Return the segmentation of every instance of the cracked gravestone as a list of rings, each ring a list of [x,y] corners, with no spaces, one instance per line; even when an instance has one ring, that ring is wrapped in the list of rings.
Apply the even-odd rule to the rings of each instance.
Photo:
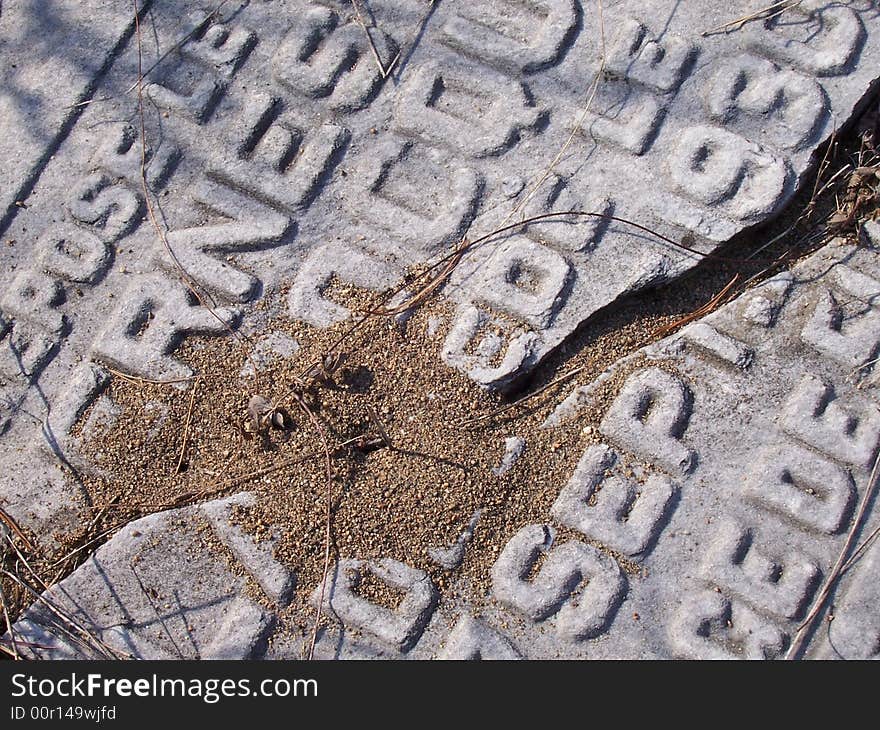
[[[774,18],[703,36],[701,32],[729,20],[729,4],[718,2],[617,3],[599,18],[595,4],[571,0],[519,3],[370,2],[365,30],[348,2],[233,2],[214,15],[210,3],[144,1],[141,43],[137,44],[130,2],[19,3],[0,14],[3,65],[11,69],[0,88],[2,208],[0,259],[0,500],[20,522],[47,534],[77,519],[67,469],[84,467],[73,426],[116,372],[145,378],[182,379],[191,374],[173,353],[188,334],[224,334],[253,317],[256,305],[285,290],[276,314],[323,327],[352,314],[327,293],[333,279],[378,291],[394,285],[409,267],[446,254],[465,233],[472,239],[526,216],[574,209],[606,215],[586,221],[545,220],[496,238],[466,255],[444,290],[453,312],[439,327],[444,360],[484,386],[505,387],[534,367],[583,321],[622,295],[671,280],[736,234],[781,212],[809,168],[816,148],[861,108],[875,81],[880,25],[875,2],[805,2]],[[870,426],[855,436],[833,396],[852,390],[839,368],[857,369],[876,355],[871,255],[859,251],[852,265],[835,266],[797,338],[786,334],[798,319],[768,295],[751,303],[743,319],[769,335],[767,358],[789,364],[792,341],[826,359],[796,382],[771,380],[791,394],[761,393],[775,407],[817,413],[844,432],[820,469],[810,460],[830,443],[822,426],[792,416],[734,507],[724,503],[701,576],[682,586],[630,579],[595,552],[555,538],[553,520],[627,555],[689,556],[699,541],[673,525],[692,508],[685,491],[712,475],[718,490],[731,481],[687,435],[714,406],[700,403],[698,386],[660,367],[633,374],[601,426],[605,442],[586,454],[545,525],[518,535],[497,572],[499,610],[526,617],[523,637],[507,636],[498,621],[461,614],[443,651],[437,627],[443,613],[407,566],[349,565],[399,582],[416,607],[382,619],[379,642],[338,649],[341,653],[606,655],[779,655],[812,596],[849,521],[876,441]],[[686,351],[723,364],[705,377],[760,372],[758,346],[704,321],[688,330]],[[616,476],[596,513],[582,508],[599,476],[635,457],[657,469],[636,484]],[[345,600],[346,580],[334,581],[326,603],[370,626],[369,609]],[[774,554],[781,526],[797,523],[792,545],[818,534],[814,553]],[[871,600],[868,557],[853,575],[852,606]],[[642,621],[622,632],[620,615],[627,603],[665,627],[657,636]],[[750,393],[755,381],[723,380],[716,398]],[[858,655],[861,613],[854,607],[845,642]],[[548,573],[533,586],[520,575],[542,554]],[[572,604],[562,588],[576,578],[594,589]],[[179,265],[213,304],[202,307],[180,279]],[[607,216],[638,222],[691,249],[685,250]],[[729,464],[752,463],[744,436]],[[851,323],[842,308],[855,299],[868,304]],[[136,85],[139,67],[148,72],[143,89],[143,129]],[[535,194],[532,187],[562,148],[566,150]],[[772,292],[806,287],[773,279]],[[169,232],[159,237],[149,218],[155,213]]]
[[[836,240],[788,272],[774,276],[708,316],[618,362],[593,383],[574,389],[543,424],[548,430],[579,420],[604,381],[622,375],[611,405],[542,522],[525,525],[504,544],[492,566],[489,594],[479,606],[439,590],[425,571],[396,560],[340,559],[331,569],[325,589],[313,587],[309,601],[336,621],[319,634],[316,656],[344,658],[777,658],[789,652],[851,530],[859,543],[880,523],[873,501],[862,511],[880,441],[880,391],[875,360],[880,344],[877,315],[880,298],[880,225],[870,224],[871,245],[859,247]],[[229,520],[231,506],[254,499],[247,494],[151,516],[128,525],[67,579],[48,591],[46,599],[91,629],[108,647],[139,656],[215,656],[294,658],[302,656],[306,639],[271,642],[273,611],[285,608],[297,577],[272,558],[271,543],[260,543]],[[868,549],[843,575],[804,651],[809,658],[872,658],[879,653],[877,551]],[[43,646],[35,654],[56,658],[78,652],[38,602],[16,626],[18,638]],[[193,547],[198,519],[232,552],[232,565]],[[368,576],[400,595],[395,607],[370,598],[356,588]],[[243,575],[260,587],[261,597],[242,592]],[[192,566],[175,558],[182,553],[200,556]],[[479,513],[467,530],[480,529]],[[216,627],[234,628],[234,638]]]

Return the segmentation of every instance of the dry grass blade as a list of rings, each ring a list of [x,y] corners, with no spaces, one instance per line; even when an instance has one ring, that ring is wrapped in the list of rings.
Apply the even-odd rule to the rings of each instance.
[[[856,516],[848,532],[846,540],[837,560],[811,610],[803,622],[799,627],[786,654],[786,659],[797,659],[806,640],[808,632],[817,617],[823,609],[828,598],[844,571],[852,545],[876,493],[880,474],[880,452],[876,458]]]
[[[314,624],[309,647],[308,660],[313,659],[321,615],[323,608],[330,557],[332,513],[332,497],[333,475],[331,454],[325,429],[304,400],[300,395],[294,392],[294,398],[301,409],[306,415],[319,436],[323,450],[326,487],[325,538],[324,555],[320,593]]]
[[[372,422],[381,436],[384,443],[387,447],[392,447],[392,442],[384,426],[374,408],[372,405],[368,405],[367,410],[370,418]]]
[[[741,277],[738,272],[715,296],[704,305],[675,321],[657,329],[652,333],[654,337],[661,338],[681,327],[693,321],[710,313],[720,306],[726,299]]]
[[[147,77],[170,55],[178,50],[186,43],[197,33],[204,28],[205,24],[219,13],[219,12],[230,0],[222,0],[217,5],[198,22],[192,30],[182,37],[157,58],[157,60],[146,69],[142,74],[143,78]],[[128,95],[137,88],[139,82],[135,81],[122,94],[106,96],[96,99],[92,99],[77,103],[67,108],[74,108],[102,102],[110,101],[121,96]]]
[[[859,560],[862,555],[880,535],[880,526],[878,526],[861,542],[853,552],[852,556],[847,561],[842,568],[841,573],[845,573]]]
[[[553,388],[566,382],[585,370],[585,366],[582,366],[574,368],[534,391],[512,402],[499,407],[489,412],[473,418],[463,421],[458,424],[462,427],[469,427],[486,421],[503,414],[511,410],[522,406]]]
[[[95,651],[101,656],[108,659],[119,659],[123,657],[108,645],[96,637],[48,599],[43,594],[36,590],[19,576],[3,568],[2,574],[17,584],[37,602],[45,606],[56,618],[60,622],[57,627],[64,634],[75,644],[87,650]]]
[[[472,245],[464,238],[456,248],[452,257],[448,259],[443,269],[437,274],[412,297],[396,307],[370,310],[364,314],[370,316],[394,316],[419,306],[423,303],[444,284]]]
[[[357,22],[363,30],[366,36],[371,52],[383,79],[387,78],[399,58],[399,53],[392,59],[387,68],[384,65],[367,26],[362,16],[356,0],[350,0],[352,6],[355,12]]]
[[[106,367],[107,371],[116,376],[134,385],[170,385],[186,383],[190,382],[199,376],[192,376],[183,378],[164,380],[159,380],[130,375],[111,367]]]
[[[33,553],[37,552],[36,549],[18,525],[16,521],[0,506],[0,519],[15,535],[19,539],[29,552]]]
[[[183,436],[181,449],[175,469],[175,474],[180,474],[182,469],[187,447],[194,403],[196,392],[198,388],[199,381],[198,377],[193,384],[188,407]]]
[[[715,33],[724,32],[731,30],[738,31],[747,23],[756,20],[766,20],[777,16],[801,4],[802,0],[782,0],[769,6],[744,16],[738,18],[703,32],[701,33],[704,37]]]
[[[600,42],[600,63],[589,89],[586,102],[567,139],[526,196],[518,203],[503,221],[502,225],[512,218],[515,214],[524,208],[549,177],[570,146],[586,118],[598,92],[601,81],[604,76],[607,60],[605,37],[604,12],[602,0],[596,0]]]
[[[10,653],[13,659],[18,660],[21,658],[19,653],[16,635],[5,594],[1,584],[0,586],[0,603],[2,607],[4,617],[10,638],[12,649]],[[0,645],[0,649],[6,649]]]
[[[94,635],[68,614],[46,597],[45,593],[50,589],[12,539],[7,534],[7,542],[17,556],[19,564],[26,569],[39,589],[35,588],[26,580],[16,572],[3,568],[0,572],[15,583],[38,602],[46,606],[53,615],[60,621],[59,628],[80,646],[85,646],[105,657],[113,659],[121,658],[120,654]]]

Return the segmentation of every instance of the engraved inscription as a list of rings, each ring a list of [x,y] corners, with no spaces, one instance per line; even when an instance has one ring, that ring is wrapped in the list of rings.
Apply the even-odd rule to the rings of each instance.
[[[151,379],[164,378],[179,379],[191,376],[191,369],[170,356],[186,334],[198,334],[213,335],[225,333],[239,321],[239,311],[228,308],[207,309],[194,304],[190,294],[182,283],[170,281],[160,274],[150,274],[137,277],[122,296],[120,304],[93,345],[93,354],[108,364],[130,374]]]
[[[682,443],[681,439],[688,425],[693,405],[693,396],[687,385],[679,378],[665,371],[655,367],[635,373],[629,377],[599,427],[603,434],[633,453],[655,462],[672,473],[686,475],[696,467],[697,454]]]
[[[808,143],[828,112],[824,94],[820,86],[812,79],[792,71],[780,69],[769,61],[749,55],[741,55],[724,64],[711,83],[711,89],[707,100],[711,117],[719,123],[739,127],[743,121],[752,121],[756,123],[753,129],[770,144],[778,148],[799,148]]]
[[[492,593],[498,600],[537,622],[553,617],[558,632],[563,636],[576,639],[592,638],[605,631],[610,624],[626,590],[625,580],[615,561],[596,549],[579,542],[568,542],[553,548],[553,530],[545,525],[530,525],[522,529],[508,542],[492,569]],[[546,553],[546,559],[535,577],[529,581],[527,577],[542,553]]]
[[[583,455],[570,479],[551,508],[551,514],[561,524],[577,530],[589,538],[597,540],[612,549],[631,556],[643,555],[648,551],[659,533],[677,490],[675,485],[664,475],[652,475],[642,484],[612,471],[619,462],[619,456],[606,446],[591,446]]]
[[[815,563],[796,554],[792,554],[782,559],[765,555],[755,547],[753,530],[726,519],[716,530],[702,567],[702,573],[707,580],[736,595],[756,609],[789,619],[797,618],[808,604],[820,576],[819,568]]]
[[[499,155],[514,145],[523,131],[534,129],[544,112],[533,104],[521,85],[505,76],[485,69],[468,71],[442,67],[434,63],[426,63],[418,69],[406,83],[398,95],[394,119],[395,127],[402,132],[416,135],[428,142],[450,144],[469,156],[482,157]],[[482,110],[475,114],[471,107],[474,103]],[[461,102],[462,97],[470,101],[466,104]]]
[[[342,112],[354,111],[365,107],[377,93],[384,79],[364,36],[368,31],[374,48],[384,68],[388,68],[397,52],[397,46],[393,39],[374,26],[366,30],[353,22],[341,26],[337,14],[324,7],[314,7],[294,14],[294,22],[272,61],[274,76],[282,86],[312,98],[324,98],[330,109]]]
[[[711,206],[734,220],[747,221],[766,215],[774,209],[784,193],[788,172],[786,163],[758,145],[724,129],[700,125],[686,129],[681,134],[675,151],[669,158],[670,173],[675,184],[681,192],[694,201],[706,206]]]
[[[751,39],[751,45],[755,50],[776,60],[817,76],[834,76],[846,73],[864,43],[865,33],[861,20],[856,12],[840,3],[829,3],[825,0],[810,0],[793,5],[785,14],[779,13],[764,22],[765,30],[755,32]]]
[[[705,590],[685,599],[670,627],[670,637],[673,650],[679,656],[692,659],[728,660],[735,659],[773,659],[781,656],[787,644],[788,637],[776,627],[741,603],[712,590]]]
[[[386,559],[368,563],[357,560],[345,559],[339,561],[328,577],[322,609],[325,613],[338,617],[345,626],[360,629],[374,635],[383,642],[402,652],[410,650],[418,640],[432,614],[438,599],[437,590],[426,573],[394,560]],[[358,595],[355,590],[362,577],[363,571],[369,571],[377,578],[405,594],[399,605],[393,610],[373,603]],[[320,598],[320,585],[312,594],[310,599],[313,605],[317,605]]]
[[[761,455],[758,466],[745,485],[745,497],[772,511],[789,517],[806,529],[831,534],[839,532],[847,522],[855,496],[855,490],[851,476],[841,467],[813,452],[793,444],[765,449]]]
[[[300,213],[310,205],[318,193],[322,184],[339,160],[350,137],[348,130],[331,123],[313,125],[286,110],[284,103],[279,99],[260,93],[249,99],[242,114],[244,121],[229,131],[233,138],[209,169],[210,174],[271,204],[291,213]]]
[[[500,4],[489,14],[469,3],[462,4],[440,29],[440,41],[461,53],[506,71],[532,73],[553,65],[561,59],[576,32],[580,14],[579,4],[573,0],[520,0]]]
[[[782,428],[789,434],[835,459],[861,467],[869,468],[873,463],[880,440],[880,413],[873,407],[858,414],[844,408],[836,399],[833,387],[813,375],[805,375],[786,402],[782,416]]]
[[[515,660],[521,658],[520,654],[507,638],[481,621],[467,614],[463,614],[456,623],[446,640],[444,648],[438,655],[437,659],[448,660]]]

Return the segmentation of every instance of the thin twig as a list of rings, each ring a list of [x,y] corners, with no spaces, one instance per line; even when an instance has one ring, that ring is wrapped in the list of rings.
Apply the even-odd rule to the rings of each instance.
[[[804,621],[799,627],[785,658],[790,659],[797,658],[806,638],[807,631],[812,625],[815,619],[824,607],[829,595],[834,588],[841,575],[851,548],[876,491],[880,474],[880,452],[876,458],[856,516],[848,533],[846,541],[832,570],[811,610]]]
[[[812,213],[812,207],[819,196],[819,186],[826,169],[830,162],[832,151],[836,147],[837,130],[836,125],[832,131],[832,135],[827,146],[818,170],[809,202],[807,206],[808,215]],[[803,216],[803,214],[797,218],[800,220]]]
[[[119,529],[120,525],[112,525],[90,540],[67,553],[47,567],[51,569],[67,561],[72,557],[98,542],[111,533]]]
[[[570,146],[578,132],[581,128],[594,101],[604,74],[607,62],[604,19],[604,12],[602,0],[596,0],[600,42],[600,51],[601,55],[599,67],[595,74],[589,90],[585,104],[568,137],[556,155],[529,192],[510,212],[502,221],[502,225],[512,218],[518,211],[523,210],[529,201],[537,192],[551,174]]]
[[[294,397],[297,403],[307,416],[318,434],[321,441],[324,454],[324,462],[326,485],[325,540],[321,587],[310,644],[308,659],[313,659],[326,587],[327,575],[329,570],[331,537],[332,507],[332,491],[333,475],[330,450],[325,429],[312,411],[298,393],[294,392]]]
[[[45,582],[34,569],[9,536],[7,536],[7,541],[17,556],[19,561],[29,572],[44,593],[40,593],[18,576],[6,569],[2,569],[2,572],[47,606],[59,619],[73,627],[88,639],[84,645],[88,645],[89,641],[93,643],[92,648],[97,648],[99,652],[109,653],[110,658],[117,658],[118,654],[110,647],[100,639],[94,636],[69,615],[51,602],[43,594],[50,589]],[[61,627],[69,636],[75,636],[62,625]]]
[[[181,449],[175,469],[175,473],[180,475],[187,447],[195,396],[200,380],[197,378],[193,384],[187,412]]]
[[[730,29],[737,31],[750,21],[761,19],[769,19],[775,17],[788,10],[800,4],[802,0],[782,0],[767,7],[723,24],[701,33],[704,37],[712,34]]]
[[[672,331],[714,311],[720,305],[731,290],[741,278],[738,272],[719,292],[703,305],[695,310],[673,322],[658,328],[652,332],[652,336],[656,338],[660,338],[665,336]]]
[[[254,479],[283,470],[288,467],[303,463],[322,454],[320,450],[313,450],[301,456],[285,459],[280,462],[221,481],[201,490],[187,492],[177,496],[171,500],[154,507],[153,512],[159,512],[192,504],[196,501],[208,497],[212,497],[230,488],[242,485]],[[380,436],[372,436],[365,434],[345,440],[335,445],[331,451],[331,456],[335,457],[349,446],[356,445],[375,445],[382,440]],[[120,523],[108,528],[107,532],[123,527],[127,523]],[[112,506],[112,502],[102,506],[101,510],[107,510]]]
[[[143,97],[142,42],[139,15],[138,0],[132,0],[135,17],[135,30],[137,42],[137,95],[141,142],[140,149],[140,179],[149,219],[172,262],[179,271],[182,282],[202,307],[244,347],[247,358],[257,374],[258,369],[251,355],[250,349],[241,334],[236,332],[205,300],[194,281],[174,252],[167,238],[166,230],[160,223],[155,211],[147,180],[147,148],[145,115]]]
[[[880,526],[878,526],[861,542],[853,552],[852,556],[847,561],[841,570],[841,574],[847,572],[857,561],[861,555],[880,534]]]
[[[463,239],[448,253],[433,263],[415,277],[414,281],[420,281],[441,267],[444,269],[405,302],[395,308],[381,308],[382,304],[386,303],[396,295],[412,284],[412,280],[386,291],[381,297],[376,307],[366,311],[335,339],[323,355],[332,354],[371,318],[375,316],[392,316],[408,310],[421,303],[444,283],[454,269],[466,254],[496,237],[537,222],[568,217],[592,217],[620,223],[632,227],[685,252],[697,256],[702,260],[712,260],[741,263],[743,259],[726,258],[713,253],[705,253],[674,240],[648,227],[631,220],[610,214],[579,210],[548,212],[502,226],[472,241]],[[318,363],[312,361],[300,373],[301,378],[315,369]]]
[[[188,33],[171,46],[170,48],[160,55],[158,59],[145,70],[142,75],[146,79],[168,56],[179,49],[204,27],[207,22],[217,14],[220,10],[229,0],[221,0],[221,2],[211,11]],[[109,101],[129,94],[137,88],[138,82],[136,81],[121,94],[115,95],[110,95],[94,99],[84,101],[71,105],[67,108],[74,108],[79,106],[83,106],[95,103]]]
[[[396,307],[369,310],[365,313],[371,316],[394,316],[417,307],[426,300],[438,289],[443,285],[460,262],[470,246],[468,239],[463,239],[457,247],[455,253],[448,261],[445,267],[432,279],[418,291],[416,295],[408,299]]]
[[[357,4],[356,0],[350,0],[351,4],[354,9],[356,15],[356,19],[358,23],[362,28],[366,36],[373,56],[383,79],[387,78],[393,66],[396,62],[399,55],[395,57],[387,69],[385,67],[366,24],[363,19]]]
[[[58,627],[76,643],[89,649],[96,650],[106,658],[115,659],[120,658],[120,654],[104,642],[93,635],[46,597],[25,582],[18,576],[6,569],[2,569],[2,573],[19,585],[39,602],[43,604],[62,622]],[[73,633],[65,624],[73,627],[79,634]]]
[[[18,525],[16,521],[0,506],[0,521],[7,525],[30,552],[37,553],[36,549]]]

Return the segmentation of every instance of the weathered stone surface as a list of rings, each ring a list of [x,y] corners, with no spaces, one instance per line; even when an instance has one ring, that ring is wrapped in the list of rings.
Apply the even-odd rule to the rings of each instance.
[[[130,523],[91,556],[83,566],[44,594],[42,601],[34,604],[16,626],[19,636],[37,646],[22,649],[37,658],[117,657],[180,659],[246,659],[262,655],[274,620],[273,615],[245,593],[247,572],[265,590],[264,597],[282,607],[289,594],[291,577],[266,554],[266,547],[256,545],[229,523],[225,513],[230,503],[247,501],[247,494],[236,498],[154,515]],[[210,522],[216,536],[232,551],[243,570],[233,574],[222,555],[206,546],[201,535]],[[73,626],[87,630],[94,638],[85,642]],[[59,621],[59,612],[74,621]]]
[[[880,387],[873,358],[880,347],[880,326],[868,327],[880,301],[880,224],[869,225],[870,244],[861,248],[835,241],[788,272],[769,279],[712,314],[638,353],[644,362],[627,376],[595,443],[589,446],[542,523],[525,526],[502,548],[493,567],[490,601],[477,620],[460,599],[441,600],[428,575],[401,562],[344,559],[332,569],[324,595],[324,608],[342,627],[321,632],[316,655],[341,658],[548,658],[770,658],[786,656],[800,624],[811,609],[853,525],[880,443]],[[271,629],[271,616],[237,594],[241,581],[219,566],[175,562],[199,510],[192,508],[135,522],[110,541],[84,566],[49,592],[50,598],[77,606],[78,615],[100,628],[103,639],[125,637],[125,646],[155,657],[168,653],[148,600],[151,576],[166,597],[186,586],[181,603],[200,599],[213,608],[186,614],[195,634],[232,620],[247,642],[222,649],[233,655],[248,656]],[[877,658],[878,652],[876,545],[851,565],[834,593],[833,621],[824,620],[805,646],[805,657]],[[280,610],[295,578],[225,518],[231,504],[249,500],[247,494],[200,508],[246,572]],[[404,595],[396,609],[377,605],[352,590],[366,571]],[[595,384],[574,390],[544,426],[551,429],[578,417],[595,393]],[[71,649],[45,631],[43,612],[35,608],[16,629],[60,655]],[[829,295],[841,303],[837,317],[822,331],[815,318]],[[880,524],[875,502],[871,504],[855,536],[863,539]],[[216,618],[214,575],[225,576],[222,602],[234,618]],[[299,657],[304,647],[278,642],[266,656]],[[638,564],[642,572],[625,574],[617,559],[597,545]],[[846,342],[858,342],[864,349],[854,370]],[[569,528],[584,539],[556,539],[556,526]],[[601,380],[632,364],[632,356],[614,365]],[[197,643],[186,650],[205,656],[213,651]],[[121,615],[141,617],[123,632]],[[632,409],[633,394],[644,391],[639,409]],[[317,586],[310,600],[317,607],[321,593]],[[745,366],[740,355],[745,349],[753,354]],[[160,574],[173,564],[172,576]]]
[[[134,28],[132,4],[127,0],[85,3],[62,0],[22,0],[4,5],[0,19],[2,34],[0,49],[3,77],[0,81],[0,227],[5,227],[15,202],[26,200],[43,169],[78,119],[83,104],[92,98],[104,72],[130,36]],[[138,3],[144,11],[151,3],[147,0]]]
[[[739,232],[776,215],[791,199],[819,144],[851,118],[873,87],[880,53],[880,19],[874,2],[805,2],[775,19],[704,37],[700,32],[730,19],[730,2],[693,0],[605,4],[603,42],[594,5],[576,0],[431,4],[411,0],[371,2],[370,29],[383,74],[348,1],[227,3],[216,17],[199,1],[153,0],[143,25],[145,141],[136,100],[138,53],[130,2],[31,2],[2,8],[0,112],[0,501],[23,523],[47,534],[75,517],[64,464],[83,464],[71,427],[108,382],[108,366],[151,378],[187,375],[173,350],[189,332],[223,333],[251,316],[253,302],[291,285],[279,314],[323,327],[350,314],[323,293],[332,278],[378,291],[394,283],[407,266],[445,253],[464,233],[474,239],[501,225],[553,210],[582,210],[634,220],[694,249],[690,253],[615,220],[545,221],[494,239],[466,256],[443,293],[454,303],[451,319],[437,323],[445,360],[485,386],[504,387],[533,367],[582,322],[623,294],[671,280]],[[548,592],[558,576],[599,570],[597,559],[572,543],[553,545],[553,520],[645,563],[649,576],[606,591],[594,613],[567,611],[565,595],[522,598],[531,588],[504,587],[508,608],[552,629],[497,639],[492,618],[446,620],[442,606],[412,624],[388,623],[378,648],[342,643],[338,655],[437,654],[448,622],[459,654],[614,656],[780,655],[842,540],[878,445],[874,385],[855,388],[850,374],[878,355],[875,251],[831,249],[790,276],[782,275],[647,353],[665,365],[635,372],[600,427],[603,445],[587,455],[547,518]],[[859,657],[877,650],[862,611],[873,595],[859,565],[846,577],[841,646]],[[620,475],[594,507],[583,507],[596,476],[592,464],[635,460],[651,464],[642,492]],[[175,258],[217,303],[220,322],[196,302],[176,273]],[[169,232],[164,242],[146,219],[145,180]],[[585,114],[583,105],[606,46],[604,79]],[[810,282],[809,268],[840,254],[848,259]],[[277,602],[290,587],[278,575],[263,577]],[[536,194],[531,187],[566,143],[566,152]],[[680,575],[675,566],[703,555],[704,568]],[[119,537],[102,549],[110,556],[134,549]],[[556,417],[574,414],[584,393],[575,394]],[[112,405],[100,402],[92,417],[112,417]],[[736,16],[766,5],[756,0],[736,8]]]

